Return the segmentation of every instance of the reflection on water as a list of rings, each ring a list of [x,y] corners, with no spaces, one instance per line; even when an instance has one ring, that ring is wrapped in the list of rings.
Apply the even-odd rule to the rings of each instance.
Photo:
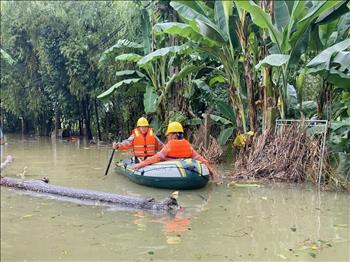
[[[42,197],[5,188],[1,188],[1,261],[70,261],[74,260],[87,261],[149,261],[153,260],[212,261],[267,261],[300,260],[349,261],[349,223],[349,194],[325,192],[319,193],[312,188],[289,185],[276,185],[257,188],[229,188],[224,185],[218,186],[210,185],[204,189],[189,191],[180,191],[178,201],[183,208],[174,215],[155,214],[144,211],[105,206],[93,202],[86,205],[81,201],[69,201],[55,197]],[[149,188],[134,184],[124,177],[116,175],[111,170],[107,177],[104,173],[111,151],[107,146],[90,145],[80,140],[67,142],[46,139],[42,138],[21,140],[8,137],[8,144],[4,149],[4,154],[12,154],[16,160],[6,171],[7,176],[37,179],[47,176],[52,184],[83,188],[136,196],[151,196],[162,200],[173,191]],[[117,154],[116,158],[123,158],[128,156]]]

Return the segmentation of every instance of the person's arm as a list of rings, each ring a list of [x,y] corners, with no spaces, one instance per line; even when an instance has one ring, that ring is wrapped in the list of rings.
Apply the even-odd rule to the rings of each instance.
[[[219,177],[218,173],[214,170],[206,159],[193,149],[192,159],[197,160],[206,165],[209,170],[211,174],[211,178],[214,180],[218,178],[219,178]]]
[[[164,145],[164,143],[156,136],[155,135],[156,143],[156,149],[157,151],[163,149]]]
[[[168,153],[168,150],[166,146],[164,146],[164,147],[161,151],[157,153],[153,156],[151,157],[149,157],[145,160],[137,164],[132,166],[131,169],[138,169],[146,166],[149,165],[160,162],[161,161],[165,160]]]
[[[113,148],[119,150],[129,150],[133,148],[133,142],[135,137],[133,133],[129,138],[121,142],[115,143],[113,143]]]

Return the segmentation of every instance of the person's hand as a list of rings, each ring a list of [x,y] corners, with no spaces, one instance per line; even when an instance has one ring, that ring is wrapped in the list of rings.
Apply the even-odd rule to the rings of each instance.
[[[113,149],[117,149],[115,150],[119,149],[120,143],[119,142],[117,143],[118,142],[113,142],[113,146],[112,144]]]

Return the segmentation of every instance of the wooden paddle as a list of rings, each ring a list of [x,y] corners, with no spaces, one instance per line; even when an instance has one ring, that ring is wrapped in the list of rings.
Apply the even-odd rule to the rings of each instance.
[[[107,175],[112,161],[114,156],[115,150],[116,149],[113,149],[109,162],[107,168],[105,172],[105,177]],[[119,134],[118,141],[119,143],[121,139],[121,134]]]
[[[115,150],[116,149],[113,149],[109,162],[107,168],[105,172],[105,175],[107,175],[112,161],[114,156]]]

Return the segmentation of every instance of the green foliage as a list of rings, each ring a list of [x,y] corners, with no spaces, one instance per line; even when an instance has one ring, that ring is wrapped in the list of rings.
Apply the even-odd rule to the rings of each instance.
[[[339,86],[344,86],[342,87],[350,86],[350,51],[346,51],[350,46],[350,39],[347,39],[328,48],[323,51],[313,59],[306,65],[309,69],[308,72],[313,74],[317,74],[321,75],[324,79],[333,84]]]
[[[154,90],[151,86],[147,86],[146,89],[146,91],[144,95],[144,104],[145,112],[148,113],[154,113],[157,111],[159,103],[159,98],[157,94],[156,94]]]
[[[222,145],[226,144],[227,142],[232,136],[236,127],[235,125],[236,119],[236,118],[235,114],[230,105],[220,100],[216,100],[217,109],[218,109],[222,116],[211,114],[209,115],[212,120],[213,120],[221,126],[221,131],[218,137],[218,142]]]
[[[274,107],[281,100],[280,110],[282,117],[299,117],[301,112],[307,117],[311,117],[322,108],[321,92],[326,88],[331,101],[327,101],[327,109],[332,109],[333,120],[331,138],[333,149],[339,160],[348,158],[349,144],[349,90],[350,82],[349,27],[350,23],[349,8],[345,1],[274,1],[274,10],[264,10],[253,1],[197,1],[158,1],[77,1],[55,2],[48,1],[26,2],[1,2],[1,21],[1,109],[7,120],[18,121],[18,117],[23,117],[31,132],[34,126],[50,132],[56,127],[71,127],[78,131],[79,127],[91,127],[91,132],[96,134],[97,122],[101,124],[104,137],[112,138],[118,129],[126,136],[139,116],[146,114],[156,132],[165,130],[168,120],[178,120],[186,126],[201,124],[202,113],[210,113],[219,142],[225,145],[239,129],[245,133],[248,126],[246,119],[254,110],[249,106],[262,104],[264,94],[268,94]],[[261,130],[261,119],[266,107],[258,108],[257,122]],[[248,90],[248,79],[252,80],[253,89],[250,101]],[[271,78],[264,79],[265,73],[271,74]]]
[[[1,51],[1,56],[0,58],[6,62],[11,65],[15,64],[15,60],[5,51],[2,48]]]
[[[47,133],[53,129],[52,122],[60,128],[60,122],[65,125],[76,126],[78,122],[82,127],[83,121],[88,129],[97,124],[90,121],[98,121],[98,119],[92,119],[94,100],[98,89],[103,90],[103,86],[117,77],[110,73],[110,69],[119,65],[107,66],[102,66],[99,71],[97,67],[97,62],[100,58],[99,51],[102,46],[113,39],[129,37],[133,42],[138,35],[139,22],[136,18],[139,11],[132,2],[119,3],[95,2],[43,2],[2,2],[1,36],[1,45],[8,50],[17,62],[12,69],[8,67],[3,67],[1,78],[1,91],[2,95],[1,108],[5,115],[14,115],[23,117],[28,127],[39,126]],[[128,107],[125,112],[129,112],[128,121],[132,121],[132,112]],[[119,44],[126,45],[129,43],[125,42]],[[133,99],[132,105],[138,99]],[[100,111],[100,116],[105,117]],[[58,121],[54,121],[56,115]]]

